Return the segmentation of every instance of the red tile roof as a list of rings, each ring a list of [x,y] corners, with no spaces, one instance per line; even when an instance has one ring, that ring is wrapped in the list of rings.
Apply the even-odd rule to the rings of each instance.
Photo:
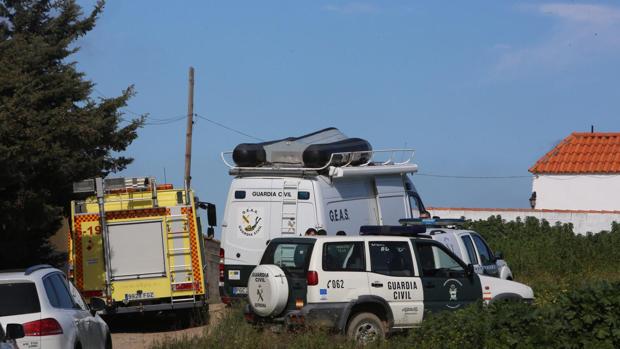
[[[537,161],[528,171],[535,174],[601,174],[620,173],[620,133],[575,133],[570,135],[559,144]]]

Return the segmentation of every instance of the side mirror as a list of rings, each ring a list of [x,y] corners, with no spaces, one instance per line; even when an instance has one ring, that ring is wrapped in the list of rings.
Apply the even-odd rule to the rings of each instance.
[[[502,252],[500,251],[496,251],[494,254],[496,260],[503,259],[504,259],[504,256]]]
[[[104,300],[100,298],[92,298],[91,297],[89,306],[92,317],[93,316],[99,311],[103,310],[106,308],[106,304]]]
[[[466,270],[467,276],[470,277],[474,275],[475,274],[475,270],[473,264],[468,264]]]
[[[208,224],[210,226],[217,226],[217,222],[216,207],[215,205],[207,202],[203,202],[197,201],[196,204],[198,208],[207,210],[207,214]]]
[[[22,338],[25,336],[24,328],[21,324],[11,323],[12,324],[7,324],[6,329],[5,339],[8,340],[13,340],[17,339]]]
[[[214,228],[211,226],[207,228],[207,238],[209,239],[213,239],[214,237],[215,231],[214,233]]]
[[[208,225],[212,227],[215,226],[217,226],[217,220],[216,207],[214,204],[210,204],[209,202],[207,210],[208,221]]]

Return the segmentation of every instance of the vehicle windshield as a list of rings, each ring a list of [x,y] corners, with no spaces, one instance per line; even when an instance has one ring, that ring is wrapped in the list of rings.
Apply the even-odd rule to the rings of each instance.
[[[275,264],[282,268],[284,272],[289,274],[302,275],[299,277],[305,277],[310,260],[310,256],[314,245],[314,241],[302,242],[281,242],[273,242],[267,247],[260,264]]]
[[[37,313],[40,312],[40,304],[35,284],[32,282],[10,282],[8,283],[0,283],[0,317],[33,313]]]

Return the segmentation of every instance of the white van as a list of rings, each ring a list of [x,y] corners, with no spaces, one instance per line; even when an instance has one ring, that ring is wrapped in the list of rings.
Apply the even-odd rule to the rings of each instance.
[[[267,158],[266,163],[256,166],[236,166],[240,161],[233,156],[236,164],[232,164],[225,158],[233,152],[223,153],[222,158],[230,168],[230,173],[233,177],[226,204],[222,226],[222,238],[220,254],[220,294],[224,302],[229,302],[231,297],[241,297],[247,295],[247,280],[252,269],[258,264],[267,244],[276,237],[290,237],[303,236],[308,228],[326,231],[326,235],[357,234],[362,225],[398,224],[400,218],[417,218],[428,214],[408,174],[417,172],[417,165],[410,163],[414,151],[405,149],[379,151],[369,150],[341,151],[338,147],[328,149],[329,155],[326,162],[320,166],[306,167],[308,161],[301,161],[301,153],[306,154],[308,148],[320,141],[320,145],[348,142],[338,130],[332,128],[301,137],[266,143],[269,150],[258,157]],[[287,158],[287,163],[275,163],[277,156]],[[377,158],[384,158],[378,163]]]

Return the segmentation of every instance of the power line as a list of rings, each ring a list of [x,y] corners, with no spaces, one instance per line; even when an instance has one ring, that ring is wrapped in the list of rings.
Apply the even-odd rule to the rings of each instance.
[[[255,136],[249,134],[244,132],[225,125],[219,122],[215,121],[203,116],[198,114],[193,114],[197,117],[220,127],[236,133],[252,139],[264,142],[265,140]]]
[[[526,178],[531,180],[532,176],[530,175],[526,175],[504,176],[472,176],[450,175],[433,174],[423,173],[417,173],[414,175],[419,176],[432,177],[441,178],[464,179],[524,179]]]
[[[148,126],[152,126],[165,125],[181,121],[185,119],[186,118],[185,114],[180,116],[172,117],[164,119],[158,119],[152,118],[156,121],[150,122],[145,122],[144,125]],[[146,118],[149,119],[151,118]]]
[[[123,110],[131,114],[136,116],[140,116],[147,115],[147,120],[150,120],[144,123],[145,126],[156,126],[165,125],[181,121],[187,117],[186,115],[181,115],[169,117],[162,117],[158,118],[150,116],[150,113],[141,114],[133,111],[127,108],[123,108]],[[220,127],[236,133],[262,142],[264,140],[262,139],[244,132],[225,125],[221,123],[198,114],[194,113],[193,115],[204,120]],[[94,91],[102,98],[108,98],[102,92],[97,89],[93,87],[93,91]]]

